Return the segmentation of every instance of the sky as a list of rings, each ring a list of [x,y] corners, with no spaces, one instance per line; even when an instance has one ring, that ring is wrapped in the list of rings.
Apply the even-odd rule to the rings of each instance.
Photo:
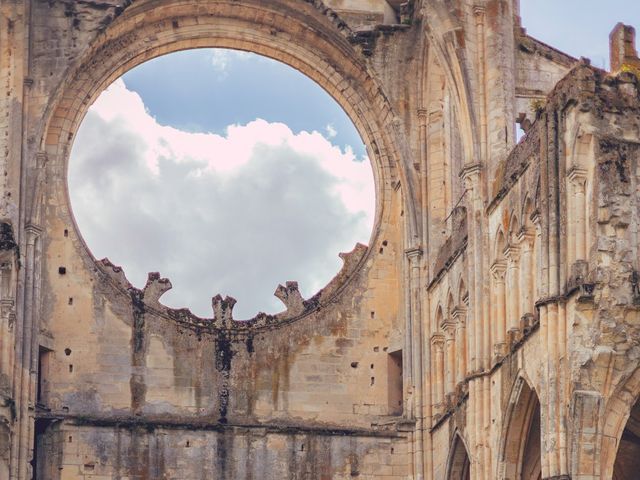
[[[168,307],[188,307],[199,316],[212,317],[211,297],[219,293],[236,297],[235,319],[249,319],[259,312],[277,313],[283,306],[272,294],[279,283],[296,280],[307,299],[328,283],[342,265],[337,253],[351,250],[357,242],[368,244],[374,217],[375,203],[372,173],[363,143],[349,118],[325,91],[294,69],[258,55],[237,51],[202,49],[161,56],[130,71],[108,88],[89,110],[76,137],[69,166],[69,186],[73,212],[85,241],[96,258],[108,257],[113,263],[123,266],[129,281],[141,289],[149,272],[157,271],[170,279],[174,287],[161,299]],[[521,0],[521,17],[529,34],[576,57],[589,56],[595,66],[608,67],[608,33],[619,20],[640,27],[640,2],[629,0]]]
[[[522,22],[528,34],[577,58],[584,57],[590,58],[593,66],[609,69],[609,33],[619,21],[633,26],[640,30],[640,1],[636,0],[521,0],[521,12]]]
[[[96,258],[106,257],[123,268],[131,284],[143,288],[149,271],[157,271],[171,280],[173,287],[162,299],[166,305],[178,308],[189,307],[198,316],[211,317],[211,297],[217,294],[230,295],[239,300],[234,312],[237,319],[249,319],[259,312],[276,313],[284,308],[273,295],[278,284],[297,280],[306,299],[325,285],[338,271],[341,265],[338,253],[352,250],[357,242],[368,243],[374,216],[374,190],[371,167],[367,159],[358,158],[351,147],[339,146],[337,128],[323,122],[332,115],[343,115],[337,106],[317,124],[318,130],[293,129],[272,115],[272,120],[228,118],[225,128],[185,129],[179,119],[187,118],[181,111],[174,126],[170,108],[163,118],[144,101],[144,83],[138,92],[128,86],[128,75],[112,84],[94,103],[83,122],[74,143],[69,169],[69,187],[73,211],[85,241]],[[227,51],[229,64],[222,73],[233,70],[234,61],[241,64],[251,61]],[[320,88],[303,82],[291,98],[304,103],[305,88]],[[226,117],[226,110],[213,108],[212,116]],[[186,107],[176,100],[173,107],[178,111]],[[202,50],[198,54],[212,58],[212,51]]]

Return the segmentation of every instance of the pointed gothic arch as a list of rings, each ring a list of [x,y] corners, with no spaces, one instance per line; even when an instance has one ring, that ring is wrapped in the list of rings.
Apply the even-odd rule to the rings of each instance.
[[[634,371],[619,382],[617,387],[612,390],[601,417],[600,450],[599,454],[601,465],[593,465],[592,469],[599,469],[602,478],[611,478],[615,480],[624,480],[636,478],[628,474],[640,471],[640,367],[637,367]]]
[[[503,259],[504,255],[504,249],[506,246],[506,237],[501,227],[497,232],[495,237],[494,250],[494,259],[496,260]]]
[[[465,283],[464,278],[461,277],[459,282],[458,293],[458,301],[459,305],[462,305],[468,302],[468,291]]]
[[[612,480],[634,480],[640,472],[640,397],[632,408],[619,441],[613,468]]]
[[[470,457],[463,438],[459,431],[454,434],[449,451],[449,457],[447,463],[447,472],[445,476],[446,480],[470,480]]]
[[[533,388],[521,374],[514,383],[504,418],[498,460],[498,479],[521,480],[541,480],[541,435],[540,404],[538,396]]]

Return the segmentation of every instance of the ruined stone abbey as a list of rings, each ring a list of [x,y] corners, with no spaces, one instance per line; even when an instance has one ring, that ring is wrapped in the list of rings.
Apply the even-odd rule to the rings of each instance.
[[[619,23],[611,33],[611,73],[591,66],[529,36],[519,20],[519,0],[0,0],[0,480],[61,479],[306,479],[553,480],[640,479],[640,68],[632,27]],[[69,204],[66,175],[71,145],[84,114],[103,89],[128,70],[158,55],[198,47],[224,47],[260,53],[298,69],[323,87],[349,114],[367,146],[376,182],[376,221],[370,244],[342,254],[343,268],[327,286],[311,298],[302,298],[295,281],[275,289],[284,311],[237,322],[232,298],[213,297],[211,319],[166,307],[159,301],[171,282],[152,272],[144,289],[133,288],[120,267],[92,256],[75,224]],[[517,143],[516,126],[527,132]]]

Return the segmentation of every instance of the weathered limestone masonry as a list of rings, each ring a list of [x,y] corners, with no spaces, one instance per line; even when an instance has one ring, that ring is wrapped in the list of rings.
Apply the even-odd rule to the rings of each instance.
[[[612,73],[601,71],[531,38],[520,25],[518,0],[0,0],[0,453],[0,479],[333,479],[633,479],[640,470],[640,82],[633,28],[620,24],[611,35]],[[67,196],[66,167],[75,133],[90,104],[108,84],[130,68],[161,54],[197,47],[226,47],[252,51],[280,60],[314,79],[345,108],[367,144],[377,185],[377,220],[370,243],[343,255],[344,268],[331,283],[311,299],[302,298],[294,281],[275,290],[285,307],[283,313],[239,322],[233,318],[234,299],[214,296],[210,320],[165,307],[159,301],[171,282],[152,272],[143,291],[132,287],[119,267],[92,257],[75,226]],[[516,123],[527,133],[516,146]]]

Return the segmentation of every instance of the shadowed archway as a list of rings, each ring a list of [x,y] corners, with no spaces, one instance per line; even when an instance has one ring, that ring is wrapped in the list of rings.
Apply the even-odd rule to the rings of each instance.
[[[470,480],[470,459],[464,442],[459,434],[456,434],[450,451],[449,460],[447,466],[447,473],[446,478],[449,480]]]
[[[614,465],[613,474],[613,480],[632,480],[637,478],[640,473],[640,400],[638,400],[633,407],[620,439]]]
[[[499,459],[499,469],[497,478],[515,480],[538,480],[542,479],[541,470],[541,432],[540,403],[536,393],[523,378],[519,377],[515,383],[504,420],[503,436],[501,442],[501,449]]]

